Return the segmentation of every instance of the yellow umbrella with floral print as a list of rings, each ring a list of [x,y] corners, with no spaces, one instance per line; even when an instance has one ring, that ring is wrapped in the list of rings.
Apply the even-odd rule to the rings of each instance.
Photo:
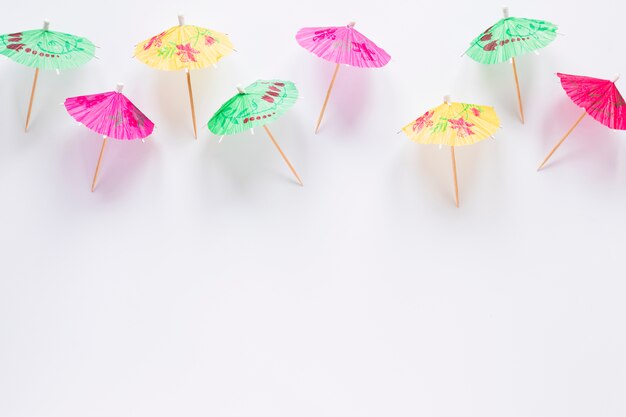
[[[197,140],[197,132],[195,110],[190,73],[191,69],[201,69],[210,65],[214,66],[220,59],[234,50],[233,46],[226,34],[201,27],[185,24],[183,14],[178,15],[179,24],[159,34],[139,43],[135,48],[134,57],[151,67],[162,70],[185,70],[187,79],[194,133]]]
[[[437,144],[450,146],[454,181],[456,206],[459,207],[458,185],[456,168],[455,147],[474,144],[493,135],[500,126],[499,119],[493,107],[455,102],[451,102],[450,96],[445,96],[443,104],[428,111],[424,114],[405,126],[402,130],[411,140],[421,144]]]

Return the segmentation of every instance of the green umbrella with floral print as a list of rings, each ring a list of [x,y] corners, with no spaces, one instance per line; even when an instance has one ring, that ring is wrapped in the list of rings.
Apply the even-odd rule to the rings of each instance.
[[[531,52],[535,52],[551,43],[556,38],[558,26],[547,21],[523,18],[510,17],[508,7],[503,7],[503,18],[476,37],[471,43],[465,54],[481,64],[495,64],[511,60],[516,87],[521,120],[524,124],[524,114],[515,57]]]
[[[278,144],[267,126],[268,123],[276,119],[293,106],[298,99],[298,90],[293,82],[280,80],[259,80],[245,88],[238,87],[238,93],[221,106],[208,123],[209,130],[216,135],[233,135],[258,126],[262,126],[301,186],[304,184],[290,162]]]
[[[28,130],[35,90],[40,69],[57,71],[79,67],[90,61],[95,55],[95,45],[86,38],[64,33],[49,30],[49,21],[44,19],[44,24],[42,29],[24,31],[0,35],[0,54],[4,55],[18,63],[35,69],[35,74],[28,109],[25,127],[26,132]]]

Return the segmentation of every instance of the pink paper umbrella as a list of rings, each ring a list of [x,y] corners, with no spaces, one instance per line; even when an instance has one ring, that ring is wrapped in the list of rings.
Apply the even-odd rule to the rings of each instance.
[[[558,73],[562,86],[566,93],[573,102],[584,110],[578,119],[562,138],[554,147],[541,164],[537,170],[541,170],[553,154],[564,141],[578,125],[587,114],[604,125],[612,129],[621,130],[626,130],[626,103],[614,83],[620,78],[618,74],[611,80],[600,79],[589,77],[564,74]]]
[[[122,94],[123,84],[117,84],[117,90],[105,93],[67,98],[64,104],[69,114],[77,121],[97,133],[103,136],[103,141],[92,184],[91,191],[94,191],[107,139],[129,140],[142,139],[150,135],[154,128],[154,123],[150,120]]]
[[[301,28],[296,35],[297,42],[304,48],[322,58],[336,64],[335,68],[316,127],[315,132],[318,132],[339,68],[340,64],[349,65],[362,68],[377,68],[382,67],[390,61],[390,55],[354,28],[355,23],[351,22],[348,26],[334,27]]]

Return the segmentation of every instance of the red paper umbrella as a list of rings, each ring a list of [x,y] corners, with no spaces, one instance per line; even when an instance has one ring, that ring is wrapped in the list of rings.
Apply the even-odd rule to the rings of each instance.
[[[626,103],[614,83],[620,78],[618,74],[611,80],[600,79],[589,77],[564,74],[558,73],[563,88],[571,100],[580,107],[584,109],[581,115],[574,124],[554,147],[541,164],[538,169],[539,170],[544,166],[552,155],[577,126],[587,114],[604,125],[612,129],[621,130],[626,130]]]

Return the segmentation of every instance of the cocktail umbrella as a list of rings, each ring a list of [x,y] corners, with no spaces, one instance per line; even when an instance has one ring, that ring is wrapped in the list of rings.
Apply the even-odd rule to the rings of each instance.
[[[568,96],[575,104],[584,109],[579,118],[554,147],[540,165],[538,171],[543,167],[558,148],[578,125],[587,114],[604,125],[612,129],[621,130],[626,130],[626,103],[615,85],[620,75],[616,75],[612,80],[599,79],[590,77],[564,74],[558,73],[562,86]]]
[[[364,68],[379,68],[387,64],[391,58],[389,54],[354,28],[355,23],[352,22],[346,26],[336,27],[309,27],[300,29],[296,35],[296,40],[301,46],[319,57],[336,64],[335,68],[316,126],[315,132],[318,132],[339,68],[341,64]]]
[[[412,140],[421,144],[437,144],[450,146],[454,181],[456,206],[459,207],[458,185],[456,168],[455,147],[473,144],[491,136],[499,129],[500,123],[497,115],[493,107],[479,105],[451,102],[449,96],[445,96],[443,104],[430,110],[407,125],[401,130]]]
[[[39,29],[13,33],[0,36],[0,54],[5,55],[16,62],[29,67],[36,68],[30,97],[25,126],[25,131],[28,130],[35,90],[40,69],[57,71],[74,68],[84,65],[95,56],[95,47],[93,43],[85,38],[69,34],[49,30],[50,21],[44,20],[43,28]]]
[[[226,34],[200,27],[185,24],[183,14],[178,14],[179,25],[171,28],[138,44],[135,49],[134,56],[142,62],[154,68],[162,70],[185,70],[189,95],[194,132],[194,136],[197,140],[197,131],[195,111],[191,81],[190,70],[201,69],[211,65],[215,66],[220,59],[234,50],[231,42]]]
[[[116,91],[90,95],[67,98],[64,104],[67,111],[75,120],[104,137],[92,184],[91,191],[95,189],[99,170],[108,138],[127,140],[143,139],[151,134],[155,125],[127,98],[122,94],[123,84],[118,84]]]
[[[551,22],[523,18],[509,17],[509,8],[504,6],[503,11],[504,17],[473,40],[469,49],[465,52],[469,57],[482,64],[495,64],[511,60],[516,87],[521,120],[524,124],[524,114],[515,57],[537,50],[546,46],[556,38],[557,26]]]
[[[238,94],[234,96],[225,103],[219,109],[208,122],[208,127],[211,132],[217,135],[233,135],[258,126],[262,126],[295,177],[300,185],[303,185],[301,179],[273,136],[267,125],[271,121],[278,119],[281,115],[294,105],[298,97],[298,90],[293,82],[278,80],[258,80],[244,89],[238,86]]]

